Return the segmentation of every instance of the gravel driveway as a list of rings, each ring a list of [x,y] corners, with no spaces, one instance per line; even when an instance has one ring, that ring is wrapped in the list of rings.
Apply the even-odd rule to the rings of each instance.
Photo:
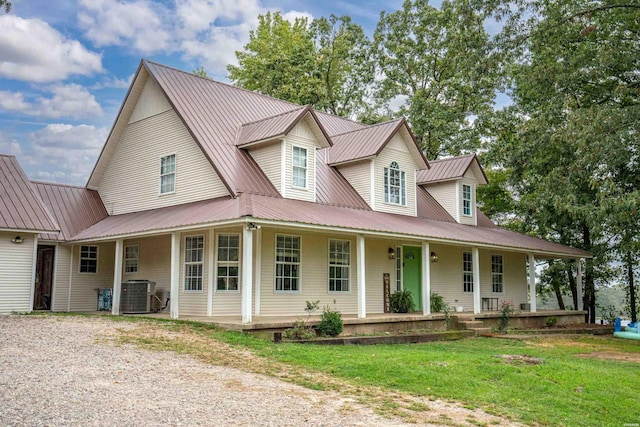
[[[97,426],[196,425],[219,426],[379,426],[406,425],[401,422],[380,418],[367,408],[346,400],[335,393],[314,391],[264,376],[243,372],[232,368],[213,366],[174,353],[146,351],[128,345],[118,346],[106,338],[115,324],[107,319],[74,317],[24,316],[0,316],[0,426],[91,425]],[[122,322],[117,324],[118,328],[134,328],[134,323]]]

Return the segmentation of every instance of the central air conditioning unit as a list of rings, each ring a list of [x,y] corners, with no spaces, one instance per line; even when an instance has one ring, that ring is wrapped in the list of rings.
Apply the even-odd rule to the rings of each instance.
[[[121,292],[121,301],[120,306],[121,312],[126,314],[145,313],[151,312],[151,298],[155,293],[155,282],[152,282],[144,280],[131,280],[122,283]]]

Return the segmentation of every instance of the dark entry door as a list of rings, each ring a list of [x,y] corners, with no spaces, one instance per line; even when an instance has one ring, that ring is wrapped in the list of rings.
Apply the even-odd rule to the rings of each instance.
[[[50,310],[51,296],[53,282],[54,262],[55,246],[38,245],[37,251],[36,270],[35,288],[34,295],[34,310]]]

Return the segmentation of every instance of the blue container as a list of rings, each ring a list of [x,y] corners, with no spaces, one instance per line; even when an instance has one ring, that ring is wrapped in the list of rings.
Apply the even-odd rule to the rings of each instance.
[[[111,311],[112,307],[112,288],[102,288],[98,290],[98,311]]]

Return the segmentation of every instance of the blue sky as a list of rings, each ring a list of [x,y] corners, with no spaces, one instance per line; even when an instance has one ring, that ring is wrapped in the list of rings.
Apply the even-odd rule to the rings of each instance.
[[[256,27],[258,14],[278,10],[286,17],[306,16],[310,18],[331,15],[349,15],[371,35],[382,10],[391,12],[401,7],[403,0],[348,1],[284,0],[13,0],[13,10],[8,14],[0,13],[0,153],[16,155],[31,179],[84,185],[113,123],[141,57],[189,71],[204,66],[210,76],[218,80],[226,81],[226,64],[235,61],[234,51],[241,49],[248,40],[250,30]]]

